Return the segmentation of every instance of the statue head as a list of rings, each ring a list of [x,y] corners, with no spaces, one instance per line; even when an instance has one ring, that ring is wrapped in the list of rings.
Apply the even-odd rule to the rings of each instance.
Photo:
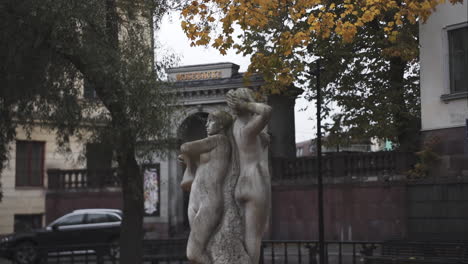
[[[241,101],[246,102],[255,102],[255,97],[254,93],[251,89],[245,88],[237,88],[239,89],[231,90],[228,93],[229,95],[238,99]],[[239,110],[241,109],[232,108],[233,112],[237,115],[242,115],[242,111]]]
[[[224,130],[225,130],[232,124],[233,120],[232,116],[228,112],[219,110],[209,114],[206,125],[207,133],[209,135],[213,135],[218,134]]]
[[[254,93],[251,89],[245,88],[237,88],[239,89],[231,90],[228,93],[235,97],[236,97],[243,101],[248,102],[255,102],[255,97]]]

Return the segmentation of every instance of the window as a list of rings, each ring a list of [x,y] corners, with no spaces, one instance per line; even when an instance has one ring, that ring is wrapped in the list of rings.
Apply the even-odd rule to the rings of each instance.
[[[107,214],[108,220],[110,222],[120,222],[121,220],[120,218],[116,216],[111,214]]]
[[[84,79],[84,82],[83,86],[84,92],[83,97],[87,99],[96,99],[97,97],[95,90],[93,86],[88,80]]]
[[[42,226],[42,214],[23,214],[25,215],[19,214],[21,215],[14,215],[14,232],[25,232],[41,228]]]
[[[100,223],[104,223],[109,222],[108,216],[105,214],[88,214],[86,223],[91,224]]]
[[[309,153],[314,154],[315,152],[315,147],[314,143],[311,143],[308,148]]]
[[[296,152],[297,157],[301,157],[303,154],[303,148],[301,147],[299,148],[297,148],[297,154]]]
[[[449,59],[450,81],[450,87],[451,93],[465,92],[468,91],[468,27],[463,27],[448,31],[449,51]]]
[[[83,224],[84,216],[84,214],[73,214],[75,215],[70,215],[59,221],[54,225],[58,226],[63,226],[76,225]]]
[[[42,186],[43,182],[44,156],[44,142],[28,141],[17,141],[16,148],[16,186]]]

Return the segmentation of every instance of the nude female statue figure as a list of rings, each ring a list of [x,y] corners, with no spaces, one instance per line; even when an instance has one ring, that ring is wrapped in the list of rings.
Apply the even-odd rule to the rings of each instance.
[[[190,184],[186,181],[182,183],[184,189],[191,189],[189,200],[188,215],[191,232],[189,236],[187,248],[187,256],[191,263],[206,264],[213,263],[207,253],[206,248],[210,238],[215,232],[221,220],[224,209],[223,190],[224,180],[228,172],[229,165],[231,161],[231,146],[228,138],[226,134],[232,123],[232,117],[229,113],[222,111],[217,111],[209,115],[206,126],[208,135],[207,138],[186,143],[181,146],[181,154],[179,157],[187,166],[186,174],[195,173],[194,180]],[[191,177],[184,174],[184,180]]]
[[[268,223],[271,204],[271,181],[268,166],[268,135],[262,131],[266,126],[270,118],[271,112],[271,107],[265,104],[255,102],[253,93],[250,89],[244,88],[229,91],[227,95],[227,103],[237,117],[234,122],[233,127],[233,135],[238,151],[239,159],[240,173],[235,191],[235,197],[242,210],[244,224],[245,228],[244,239],[244,244],[247,251],[253,264],[259,263],[261,240],[263,235],[266,230]]]

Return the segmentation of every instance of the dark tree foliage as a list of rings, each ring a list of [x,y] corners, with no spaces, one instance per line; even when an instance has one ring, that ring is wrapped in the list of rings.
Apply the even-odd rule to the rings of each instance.
[[[333,33],[329,39],[317,39],[308,46],[310,53],[320,58],[322,67],[321,76],[321,88],[327,103],[325,109],[325,115],[329,115],[333,121],[325,126],[329,146],[346,145],[355,140],[368,140],[373,137],[390,140],[397,143],[399,150],[416,150],[419,146],[420,114],[419,85],[418,37],[418,25],[407,24],[400,29],[400,35],[394,43],[385,38],[384,24],[375,21],[359,29],[353,43],[344,43]],[[315,86],[315,76],[306,73],[302,79],[304,84],[313,87]],[[315,87],[305,95],[308,99],[313,99],[315,95]],[[312,63],[305,67],[313,71],[316,66]]]
[[[414,149],[419,124],[418,73],[417,59],[418,55],[418,23],[424,23],[442,1],[433,0],[423,1],[416,0],[398,1],[304,0],[300,1],[199,0],[190,2],[182,12],[185,19],[181,26],[194,45],[211,45],[224,54],[230,47],[243,54],[252,56],[248,73],[261,73],[266,82],[262,89],[272,93],[279,93],[294,83],[302,86],[309,94],[309,100],[314,98],[315,79],[310,73],[314,67],[312,61],[318,57],[322,59],[324,70],[321,82],[325,98],[331,104],[336,105],[341,112],[332,117],[335,121],[328,129],[335,142],[347,140],[351,137],[390,139],[397,143],[400,149]],[[453,5],[463,0],[450,0]],[[237,26],[241,28],[241,32],[234,30]]]
[[[141,263],[142,252],[143,186],[140,168],[137,162],[137,142],[145,141],[145,150],[158,151],[167,147],[166,141],[154,139],[166,138],[170,129],[171,97],[161,89],[162,85],[158,78],[157,70],[165,66],[154,62],[152,38],[154,26],[170,6],[165,0],[2,0],[0,5],[0,82],[2,86],[0,92],[0,172],[9,157],[9,145],[15,139],[17,127],[29,131],[36,125],[49,129],[56,134],[59,145],[66,148],[71,136],[82,140],[103,143],[113,148],[122,184],[124,217],[121,234],[121,263]],[[83,100],[81,87],[84,79],[94,87],[98,100]]]

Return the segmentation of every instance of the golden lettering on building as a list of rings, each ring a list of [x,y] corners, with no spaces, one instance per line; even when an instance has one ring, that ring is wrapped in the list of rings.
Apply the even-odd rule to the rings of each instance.
[[[184,73],[178,74],[176,76],[176,80],[178,81],[197,80],[216,79],[222,78],[221,77],[221,71],[208,71],[206,72]]]

